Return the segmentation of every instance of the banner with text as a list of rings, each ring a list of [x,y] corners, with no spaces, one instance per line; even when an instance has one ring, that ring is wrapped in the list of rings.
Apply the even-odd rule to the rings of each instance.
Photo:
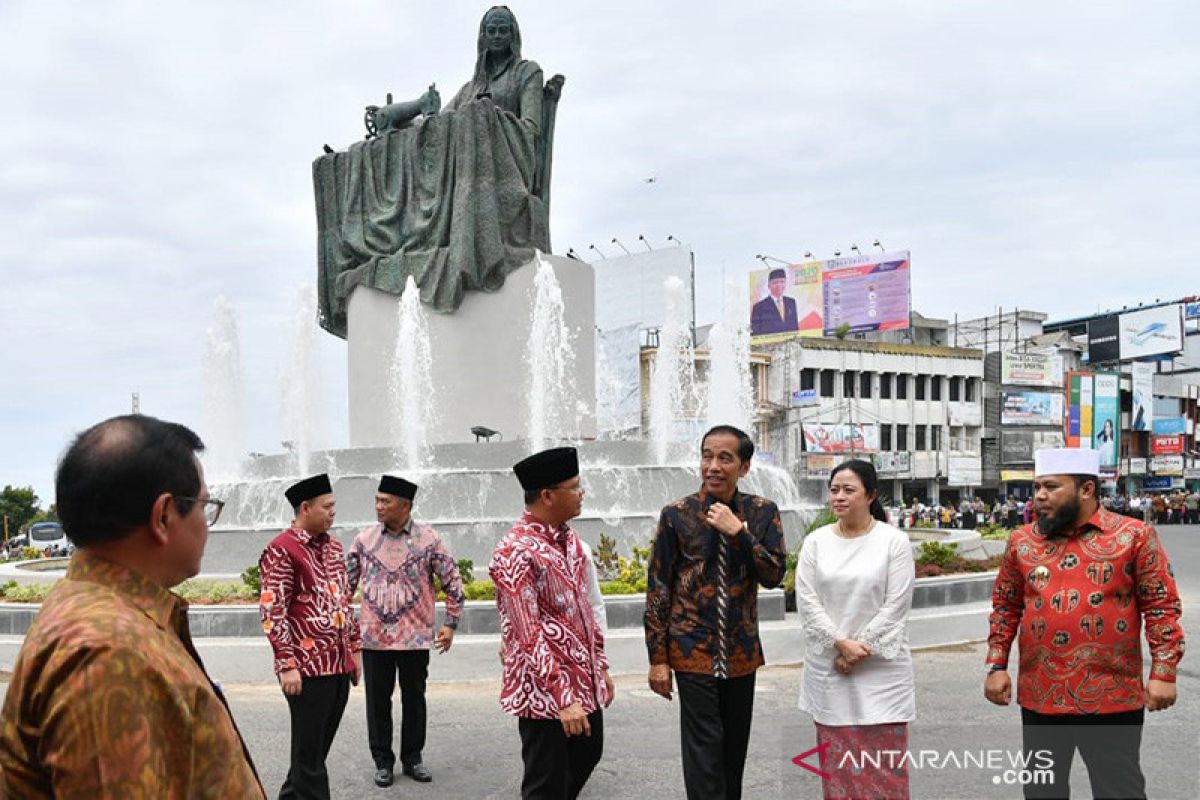
[[[904,451],[883,451],[872,454],[871,459],[878,473],[882,475],[890,475],[902,473],[907,473],[911,471],[911,453]]]
[[[1155,371],[1154,363],[1138,361],[1131,364],[1131,387],[1132,395],[1131,418],[1131,430],[1136,431],[1147,431],[1152,429],[1154,419],[1153,404],[1153,378]]]
[[[1120,422],[1119,377],[1118,373],[1104,372],[1094,374],[1093,393],[1094,416],[1092,445],[1100,454],[1100,465],[1102,470],[1114,470],[1118,467]]]
[[[1090,372],[1074,371],[1068,373],[1065,387],[1066,403],[1065,435],[1066,446],[1075,448],[1091,446],[1093,434],[1093,389],[1094,375]]]
[[[753,337],[789,338],[795,336],[834,336],[844,324],[849,333],[906,329],[910,324],[910,251],[894,251],[821,261],[811,261],[749,272],[749,290],[751,333]]]
[[[1004,351],[1001,356],[1001,383],[1007,385],[1056,387],[1061,385],[1060,363],[1058,357],[1052,353],[1033,351]]]
[[[812,453],[833,453],[838,454],[861,453],[871,453],[879,450],[878,426],[873,424],[854,423],[836,424],[809,423],[802,426],[806,452]]]
[[[1169,435],[1165,436],[1153,435],[1151,438],[1151,455],[1184,454],[1184,437],[1179,435]]]
[[[1004,429],[1001,434],[1001,463],[1006,464],[1022,464],[1033,463],[1035,452],[1042,449],[1063,447],[1063,435],[1061,430],[1051,431],[1035,431]]]
[[[1184,334],[1183,327],[1182,306],[1178,304],[1124,313],[1120,315],[1120,356],[1122,361],[1179,352],[1183,349]]]
[[[1001,411],[1001,423],[1007,425],[1062,425],[1062,395],[1057,393],[1039,392],[1005,392],[1001,393],[1002,402]]]

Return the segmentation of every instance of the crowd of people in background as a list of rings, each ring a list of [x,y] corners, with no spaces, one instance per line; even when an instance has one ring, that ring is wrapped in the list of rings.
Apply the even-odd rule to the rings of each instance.
[[[1013,528],[1033,522],[1036,517],[1031,499],[1020,499],[1012,494],[989,502],[979,497],[929,504],[914,496],[910,503],[902,502],[891,509],[891,515],[900,528],[929,527],[971,529],[990,524]],[[1159,525],[1172,524],[1200,524],[1200,490],[1153,493],[1118,493],[1105,496],[1101,499],[1102,506],[1111,511]]]
[[[1120,493],[1104,498],[1102,504],[1110,510],[1159,525],[1170,524],[1200,524],[1200,491],[1191,491],[1178,490],[1168,493],[1135,493],[1128,496]]]

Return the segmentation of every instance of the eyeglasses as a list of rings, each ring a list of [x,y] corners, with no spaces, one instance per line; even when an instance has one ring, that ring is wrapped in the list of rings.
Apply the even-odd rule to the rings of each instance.
[[[569,491],[581,495],[585,493],[585,487],[581,484],[574,486],[566,486],[562,485],[550,487],[547,488],[548,491]]]
[[[225,505],[224,501],[213,498],[201,498],[176,496],[176,500],[184,500],[202,504],[206,523],[210,527],[216,524]]]

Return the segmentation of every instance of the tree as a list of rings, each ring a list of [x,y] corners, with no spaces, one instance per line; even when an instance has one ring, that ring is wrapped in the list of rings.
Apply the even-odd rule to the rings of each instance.
[[[7,484],[0,494],[0,525],[4,524],[1,519],[7,518],[9,536],[15,535],[39,513],[39,500],[32,487],[14,487]]]

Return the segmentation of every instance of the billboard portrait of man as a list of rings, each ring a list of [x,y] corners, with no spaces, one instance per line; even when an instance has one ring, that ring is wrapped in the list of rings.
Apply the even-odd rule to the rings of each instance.
[[[795,298],[783,295],[787,285],[787,272],[782,268],[772,270],[768,277],[768,295],[753,305],[751,319],[751,335],[758,335],[790,332],[800,329]]]

